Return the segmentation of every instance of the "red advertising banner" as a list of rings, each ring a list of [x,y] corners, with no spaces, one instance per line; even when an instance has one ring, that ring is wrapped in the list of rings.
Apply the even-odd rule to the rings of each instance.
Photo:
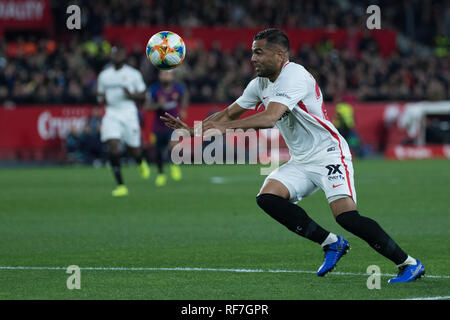
[[[33,159],[53,158],[63,153],[64,149],[65,138],[72,128],[82,131],[87,119],[92,113],[93,106],[65,106],[24,106],[13,108],[0,108],[0,159],[35,158]],[[356,103],[352,104],[354,112],[355,124],[355,129],[364,145],[369,145],[375,152],[382,144],[387,146],[387,156],[394,158],[408,158],[418,154],[425,154],[414,150],[396,148],[407,135],[405,131],[395,127],[387,128],[385,124],[386,110],[393,107],[398,108],[400,113],[404,107],[404,103],[386,102],[380,103]],[[222,110],[227,105],[215,104],[192,104],[188,109],[187,123],[192,126],[195,120],[202,120],[212,113]],[[155,112],[148,111],[143,113],[144,122],[143,137],[144,144],[149,144]],[[441,149],[431,150],[431,156],[448,154],[448,147]],[[336,110],[332,104],[326,105],[328,116],[333,120]],[[249,111],[246,115],[253,114],[257,111]]]
[[[22,106],[15,108],[4,108],[0,107],[0,159],[12,159],[23,158],[30,159],[59,158],[63,155],[65,139],[70,130],[74,128],[79,132],[81,132],[88,118],[92,114],[93,106],[34,106]],[[220,110],[223,106],[209,104],[189,107],[189,116],[186,120],[191,126],[195,120],[200,120],[206,118],[210,113]],[[154,116],[154,112],[143,112],[145,127],[143,131],[143,138],[145,144],[149,143],[150,135]]]
[[[414,146],[392,145],[387,149],[385,154],[386,158],[390,159],[407,160],[423,159],[436,158],[445,158],[450,159],[450,145],[432,145]]]
[[[77,107],[73,106],[55,107],[36,107],[21,107],[10,109],[0,109],[0,148],[6,148],[29,147],[45,147],[57,144],[59,140],[64,139],[69,131],[74,126],[79,129],[82,129],[86,119],[91,113],[92,108],[88,107]]]
[[[254,28],[194,27],[188,28],[184,27],[162,26],[131,27],[115,26],[104,27],[104,37],[109,41],[114,43],[118,42],[130,49],[137,46],[143,51],[150,37],[157,32],[164,30],[170,30],[180,35],[186,43],[187,51],[191,48],[196,47],[201,42],[204,48],[208,50],[215,45],[220,44],[220,48],[227,51],[232,50],[240,44],[249,49],[253,40],[254,35],[259,32],[262,28]],[[347,29],[326,30],[328,29],[287,29],[285,30],[290,40],[291,48],[296,52],[302,44],[314,45],[324,38],[332,40],[336,47],[347,47],[346,41],[350,41]],[[396,33],[394,30],[385,29],[369,31],[378,43],[382,55],[387,56],[396,51]],[[352,40],[359,40],[362,36],[361,31],[351,36]]]
[[[51,25],[52,21],[51,9],[49,0],[0,0],[0,30],[13,29],[45,28]]]
[[[88,116],[93,112],[91,107],[68,106],[56,107],[32,106],[27,106],[9,109],[5,108],[0,108],[0,159],[5,159],[28,158],[35,159],[52,158],[56,157],[63,152],[63,143],[65,138],[72,127],[82,129]]]

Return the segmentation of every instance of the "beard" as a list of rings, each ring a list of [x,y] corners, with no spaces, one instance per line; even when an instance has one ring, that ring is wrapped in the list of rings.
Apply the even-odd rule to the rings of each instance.
[[[272,68],[262,67],[261,65],[257,67],[255,67],[255,70],[258,77],[265,77],[267,78],[275,74],[276,72],[276,70],[272,70]]]

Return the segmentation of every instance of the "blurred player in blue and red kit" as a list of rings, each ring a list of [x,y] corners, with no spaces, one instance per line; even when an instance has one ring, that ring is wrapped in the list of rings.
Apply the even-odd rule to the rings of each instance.
[[[152,85],[149,89],[147,96],[147,108],[155,110],[155,116],[153,124],[153,132],[156,139],[155,149],[156,162],[158,169],[158,174],[155,181],[156,186],[163,186],[167,183],[167,179],[164,173],[163,166],[165,158],[169,153],[175,143],[170,140],[171,136],[173,130],[168,128],[160,118],[163,115],[167,112],[173,116],[181,119],[185,119],[187,114],[186,111],[189,100],[188,93],[182,84],[175,81],[175,75],[174,71],[168,70],[159,72],[159,81]],[[181,180],[182,174],[179,166],[172,163],[170,166],[171,177],[176,181]]]

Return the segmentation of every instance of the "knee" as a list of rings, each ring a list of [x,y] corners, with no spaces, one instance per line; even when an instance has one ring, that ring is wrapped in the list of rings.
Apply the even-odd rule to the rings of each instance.
[[[257,205],[261,208],[263,208],[267,200],[266,194],[258,194],[256,198],[256,201]]]
[[[142,149],[138,148],[132,147],[134,148],[129,148],[130,153],[132,156],[132,157],[136,158],[140,157],[142,153],[141,154],[141,150]]]
[[[107,150],[109,155],[112,156],[116,156],[120,155],[120,149],[119,144],[113,143],[109,144],[108,143]]]
[[[356,204],[353,199],[349,196],[345,196],[337,195],[339,196],[334,196],[338,198],[333,200],[333,196],[329,198],[330,203],[330,207],[334,217],[337,219],[337,217],[347,212],[352,212],[357,210]]]
[[[109,158],[120,158],[120,154],[121,155],[119,151],[117,150],[109,150],[108,154]]]
[[[282,198],[276,195],[268,193],[262,193],[264,194],[260,194],[256,197],[256,201],[259,207],[265,211],[270,210],[270,208],[274,207],[279,200],[282,199]]]

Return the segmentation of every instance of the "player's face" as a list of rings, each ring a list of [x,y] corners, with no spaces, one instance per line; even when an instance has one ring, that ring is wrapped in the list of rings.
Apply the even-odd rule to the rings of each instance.
[[[121,64],[125,62],[126,58],[126,53],[125,49],[116,47],[113,47],[111,51],[111,59],[114,64]]]
[[[159,76],[159,78],[160,82],[165,83],[169,83],[173,82],[174,78],[174,73],[170,71],[160,71]]]
[[[262,77],[270,77],[278,73],[280,56],[275,48],[267,45],[267,39],[262,39],[253,41],[252,48],[252,54],[251,61],[254,65],[257,76]]]

